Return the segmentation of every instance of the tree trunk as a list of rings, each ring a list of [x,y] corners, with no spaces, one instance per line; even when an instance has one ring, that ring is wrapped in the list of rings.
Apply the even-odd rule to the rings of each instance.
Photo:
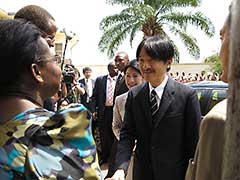
[[[230,53],[229,76],[228,75],[229,81],[229,94],[228,99],[227,116],[225,134],[226,140],[224,148],[223,167],[222,176],[222,180],[240,180],[240,0],[234,0],[232,6],[232,17],[231,26]]]

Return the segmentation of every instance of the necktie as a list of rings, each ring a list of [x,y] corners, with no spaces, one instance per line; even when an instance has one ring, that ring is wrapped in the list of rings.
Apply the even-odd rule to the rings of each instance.
[[[86,101],[88,104],[89,100],[89,87],[90,89],[88,81],[90,80],[86,79],[86,91],[87,97]]]
[[[155,122],[157,117],[156,117],[158,109],[157,96],[156,92],[154,89],[151,91],[150,104],[152,117],[153,123]]]
[[[108,106],[112,106],[113,104],[113,91],[114,93],[113,88],[113,79],[109,78],[109,79],[108,83],[109,81],[108,85],[107,100],[107,104]]]

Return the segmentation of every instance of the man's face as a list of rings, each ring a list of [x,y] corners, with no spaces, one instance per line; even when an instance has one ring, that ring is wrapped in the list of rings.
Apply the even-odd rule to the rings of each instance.
[[[115,60],[115,64],[118,70],[122,72],[123,72],[126,65],[129,61],[128,56],[128,55],[124,53],[120,53],[116,55]]]
[[[86,79],[90,79],[92,72],[93,71],[88,70],[84,72],[84,75]]]
[[[57,30],[56,22],[54,20],[50,19],[48,23],[49,25],[49,27],[48,32],[45,32],[44,38],[47,42],[49,46],[50,47],[54,47],[55,45],[55,37]]]
[[[222,71],[221,80],[225,82],[229,81],[228,80],[228,74],[229,58],[229,52],[230,36],[230,30],[228,25],[227,22],[225,22],[220,32],[221,46],[219,55],[220,55],[221,62],[222,66]]]
[[[161,84],[165,77],[167,72],[167,67],[171,65],[172,59],[168,60],[165,64],[164,62],[159,60],[153,59],[146,53],[145,49],[140,50],[140,54],[138,60],[140,68],[141,73],[146,81],[150,83],[153,87],[156,87]]]
[[[118,70],[116,66],[115,65],[111,65],[110,67],[109,65],[108,72],[109,70],[109,75],[112,77],[116,76],[118,74]]]

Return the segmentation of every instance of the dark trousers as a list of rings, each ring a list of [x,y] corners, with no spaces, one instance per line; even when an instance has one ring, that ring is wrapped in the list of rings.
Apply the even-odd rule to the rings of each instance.
[[[118,141],[114,135],[114,138],[112,146],[110,155],[108,163],[108,172],[105,178],[111,178],[115,172],[115,162],[117,149],[117,145]]]
[[[112,129],[112,124],[113,112],[113,108],[112,106],[110,107],[105,107],[103,119],[102,117],[101,120],[98,124],[100,132],[100,133],[101,151],[102,149],[100,156],[102,162],[108,162],[109,157],[110,157],[113,141],[115,136],[114,135]]]

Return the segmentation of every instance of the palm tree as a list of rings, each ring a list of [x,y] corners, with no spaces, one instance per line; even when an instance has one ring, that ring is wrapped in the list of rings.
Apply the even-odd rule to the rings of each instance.
[[[214,26],[210,20],[200,12],[193,12],[189,10],[199,6],[201,0],[107,0],[107,4],[108,3],[112,5],[117,4],[121,5],[126,8],[121,11],[120,13],[105,17],[100,24],[100,28],[103,32],[102,36],[99,42],[98,46],[101,52],[107,51],[107,55],[110,57],[114,57],[114,52],[118,49],[119,45],[128,37],[130,38],[130,42],[131,48],[134,37],[137,33],[141,31],[143,32],[143,38],[147,36],[159,35],[163,37],[168,39],[173,42],[176,51],[175,62],[179,62],[179,52],[177,47],[170,36],[172,34],[178,36],[184,44],[188,51],[191,56],[197,59],[200,57],[200,50],[197,44],[197,40],[192,36],[186,32],[187,28],[187,25],[192,25],[201,30],[209,37],[213,36],[215,31]]]

